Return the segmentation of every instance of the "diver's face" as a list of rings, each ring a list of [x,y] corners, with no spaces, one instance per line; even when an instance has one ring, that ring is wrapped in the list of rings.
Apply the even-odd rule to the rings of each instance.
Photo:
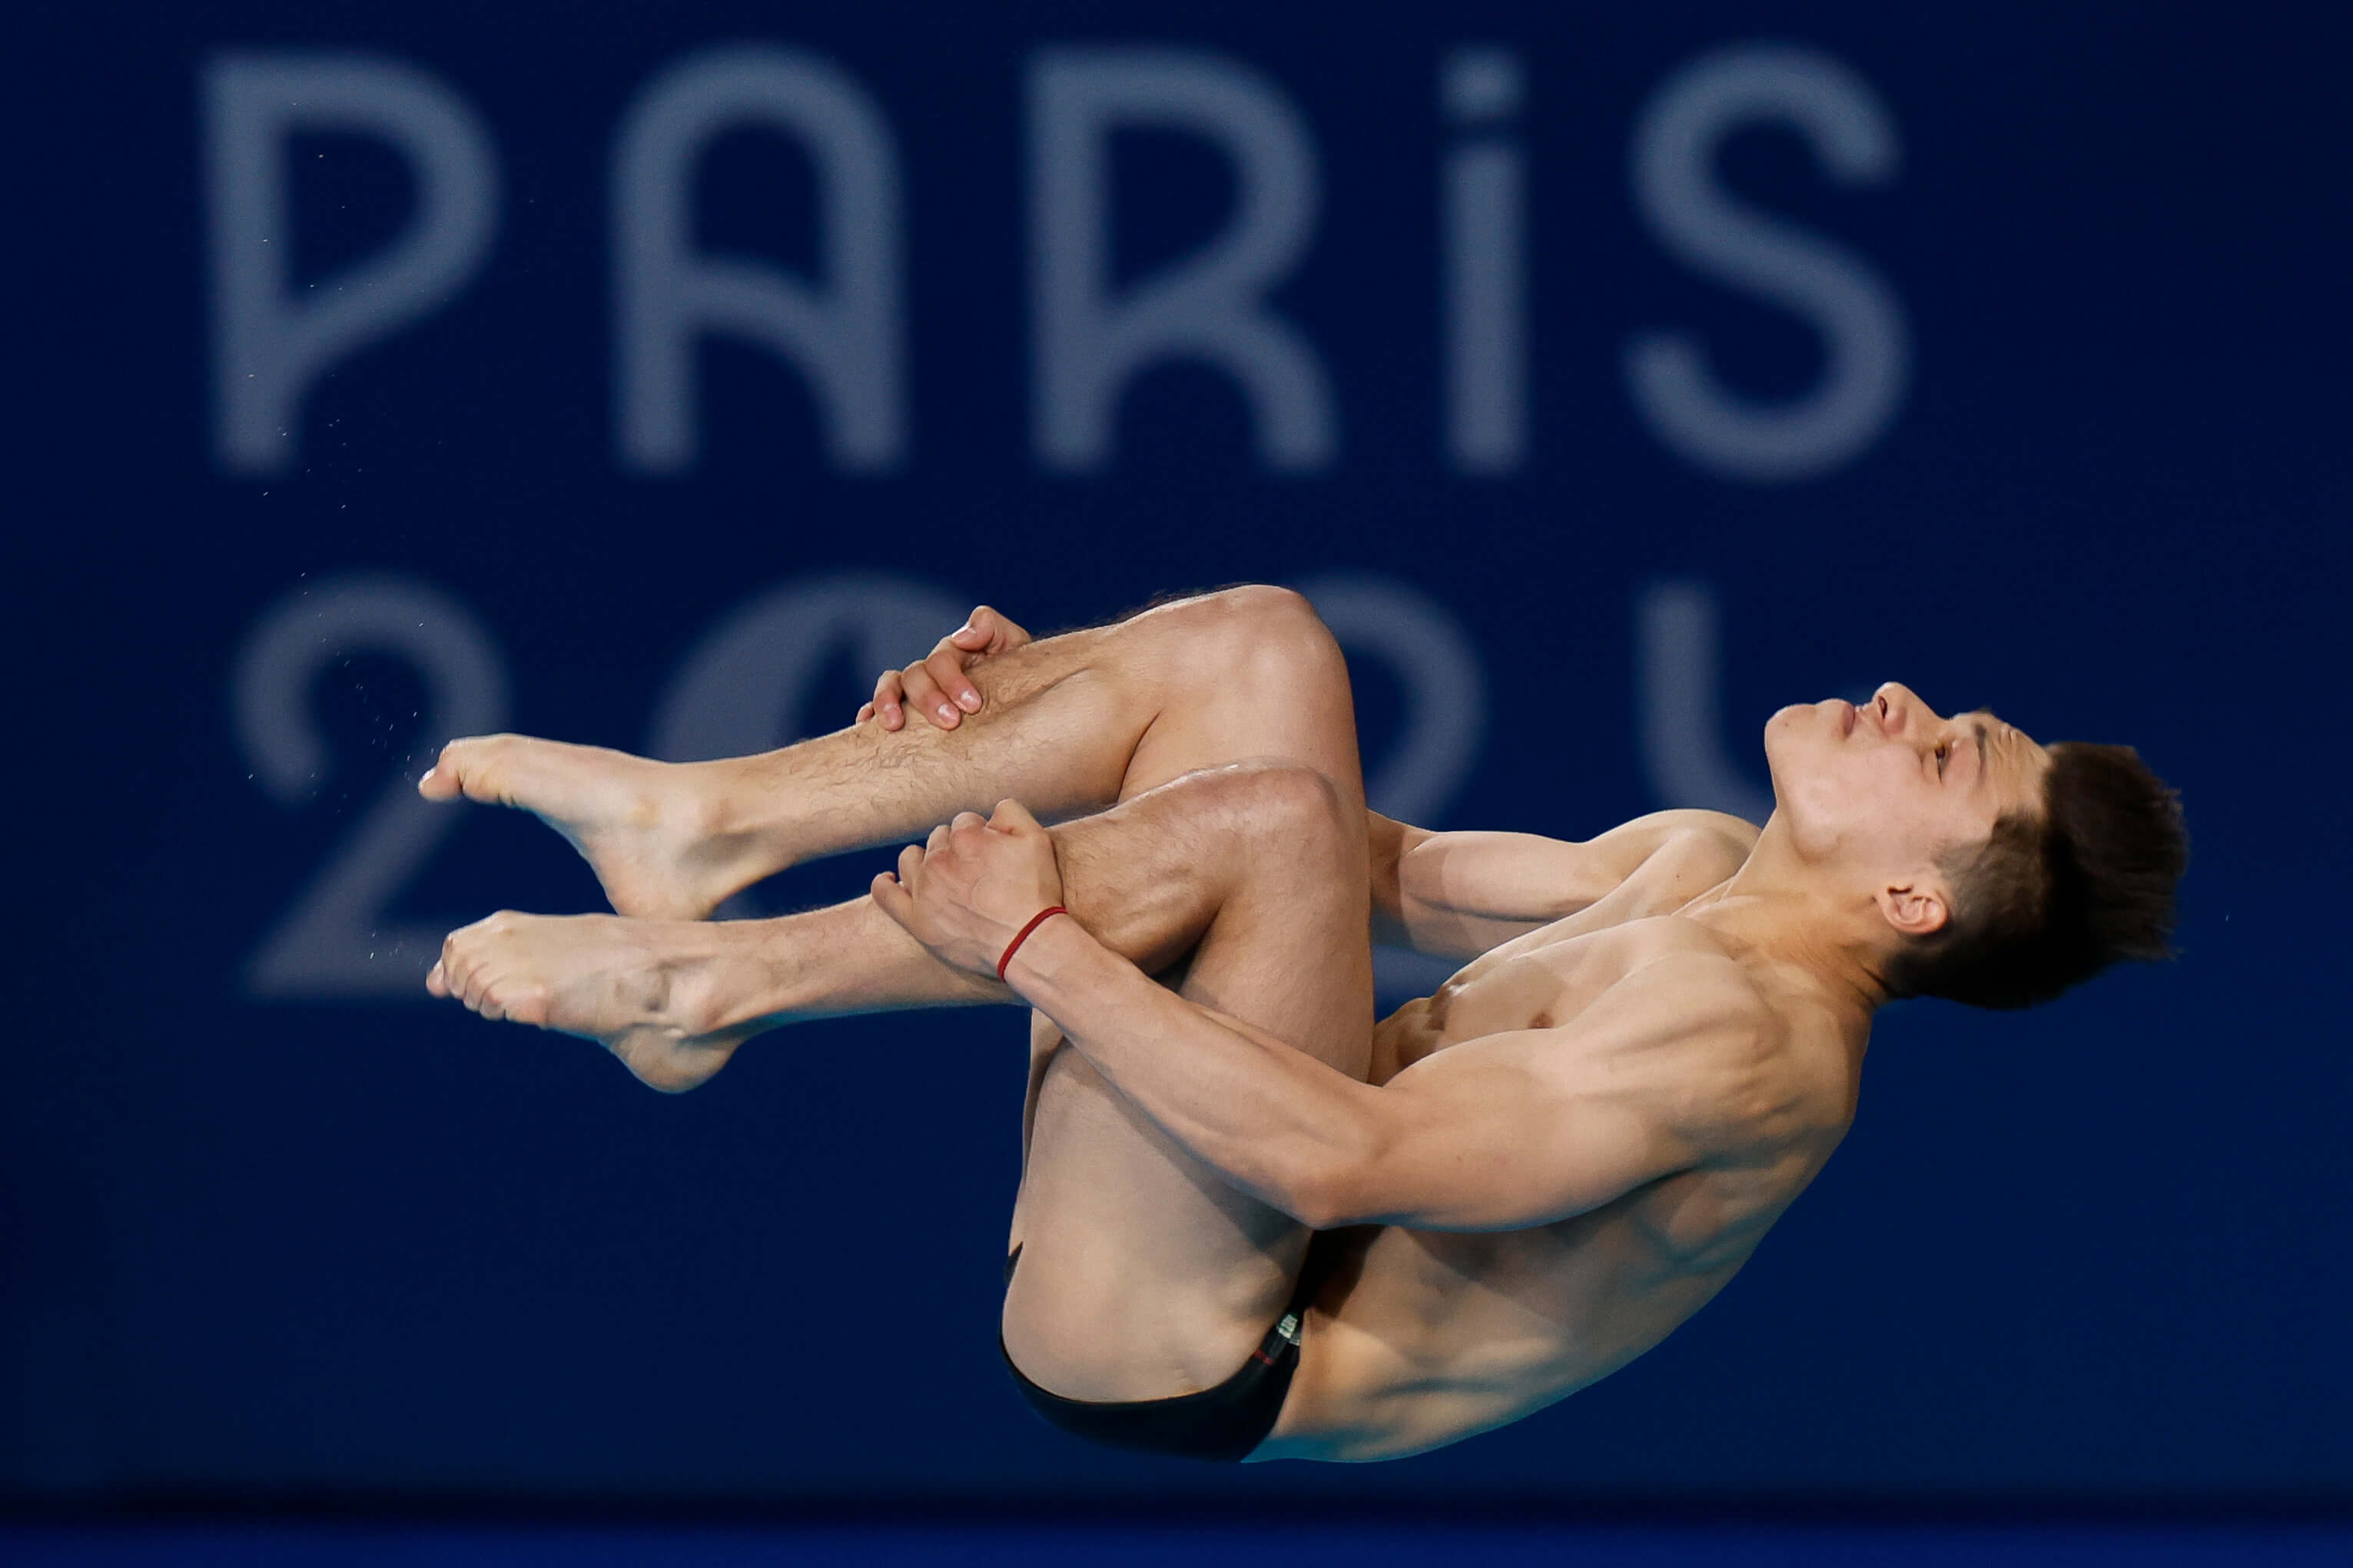
[[[1861,708],[1839,699],[1781,709],[1767,726],[1766,742],[1778,811],[1787,816],[1799,852],[1809,860],[1848,863],[1876,877],[1940,876],[1947,852],[1988,838],[1996,821],[2008,811],[2037,816],[2047,752],[2022,732],[1982,710],[1947,718],[1935,710],[1906,687],[1891,681]]]

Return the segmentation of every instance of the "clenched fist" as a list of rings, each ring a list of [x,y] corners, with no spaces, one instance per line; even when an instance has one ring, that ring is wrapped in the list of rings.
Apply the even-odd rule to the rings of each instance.
[[[1004,951],[1039,911],[1064,902],[1054,844],[1045,828],[1017,801],[1005,800],[987,819],[967,811],[933,832],[927,843],[902,850],[896,875],[882,873],[875,878],[871,889],[877,905],[944,963],[993,979]]]

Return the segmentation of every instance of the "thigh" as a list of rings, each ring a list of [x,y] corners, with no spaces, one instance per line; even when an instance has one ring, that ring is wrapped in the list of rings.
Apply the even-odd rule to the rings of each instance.
[[[1283,1310],[1303,1257],[1307,1232],[1293,1220],[1228,1184],[1114,1091],[1041,1021],[1033,1038],[1029,1142],[1016,1225],[1024,1261],[1006,1300],[1006,1346],[1029,1377],[1064,1397],[1096,1400],[1152,1399],[1212,1386],[1235,1372]],[[1311,808],[1296,802],[1262,825],[1196,946],[1166,983],[1241,1028],[1308,1053],[1340,1072],[1365,1077],[1373,1020],[1367,897],[1360,806],[1345,811],[1327,783]]]

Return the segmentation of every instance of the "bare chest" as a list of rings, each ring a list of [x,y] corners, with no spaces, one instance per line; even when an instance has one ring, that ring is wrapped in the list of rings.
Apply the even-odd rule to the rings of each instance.
[[[1722,1289],[1833,1149],[1852,1110],[1847,1049],[1833,1030],[1802,1007],[1783,1014],[1790,1034],[1757,1085],[1777,1131],[1750,1148],[1640,1186],[1603,1206],[1551,1225],[1511,1233],[1446,1234],[1387,1227],[1350,1238],[1354,1250],[1345,1284],[1325,1296],[1319,1401],[1300,1410],[1302,1440],[1360,1458],[1416,1451],[1509,1421],[1606,1375],[1658,1342]],[[1391,1075],[1438,1051],[1488,1036],[1567,1025],[1641,967],[1681,947],[1723,951],[1697,922],[1670,918],[1688,895],[1646,897],[1630,883],[1623,894],[1474,960],[1436,993],[1393,1014],[1377,1037],[1376,1072]]]
[[[1663,921],[1693,896],[1689,868],[1674,852],[1662,852],[1594,905],[1488,952],[1466,964],[1430,997],[1408,1004],[1382,1024],[1376,1044],[1376,1082],[1381,1081],[1440,1048],[1493,1034],[1559,1026],[1576,1017],[1637,967],[1676,944],[1706,940],[1680,922]]]
[[[1430,997],[1408,1004],[1381,1024],[1376,1041],[1377,1082],[1450,1046],[1513,1031],[1552,1028],[1571,1022],[1641,965],[1678,946],[1705,941],[1695,931],[1676,929],[1681,922],[1655,920],[1579,933],[1565,928],[1569,922],[1535,932],[1478,959],[1459,972]]]

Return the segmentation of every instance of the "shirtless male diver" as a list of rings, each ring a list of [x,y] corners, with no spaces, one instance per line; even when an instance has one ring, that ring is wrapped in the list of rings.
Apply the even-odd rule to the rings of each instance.
[[[1208,1458],[1367,1460],[1413,1455],[1515,1420],[1599,1379],[1654,1345],[1725,1286],[1850,1126],[1872,1016],[1890,999],[1924,993],[2005,1007],[2040,1002],[2117,959],[2161,956],[2186,846],[2175,797],[2125,748],[2040,744],[1986,713],[1944,717],[1894,683],[1861,710],[1841,700],[1782,709],[1764,733],[1777,805],[1765,826],[1695,810],[1648,816],[1579,844],[1510,833],[1428,833],[1366,812],[1343,657],[1303,599],[1257,586],[1176,602],[1110,626],[1037,641],[987,611],[902,676],[849,729],[754,758],[680,765],[515,736],[452,742],[420,790],[531,809],[571,840],[595,868],[618,916],[497,915],[451,934],[427,984],[480,1013],[596,1039],[657,1089],[692,1088],[752,1037],[786,1023],[878,1010],[1013,1002],[1033,1009],[1029,1095],[1001,1342],[1025,1396],[1055,1424],[1104,1442]],[[863,900],[778,920],[709,922],[723,899],[793,862],[927,834]],[[1470,962],[1435,994],[1374,1022],[1371,942],[1375,934]]]

